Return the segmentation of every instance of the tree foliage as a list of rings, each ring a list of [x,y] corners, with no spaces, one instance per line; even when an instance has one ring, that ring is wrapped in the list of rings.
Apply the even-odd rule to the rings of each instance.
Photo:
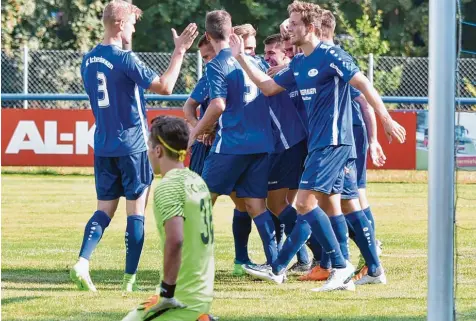
[[[20,47],[24,43],[28,43],[32,48],[47,49],[72,49],[84,51],[91,47],[100,40],[102,29],[100,17],[106,1],[102,0],[4,0],[2,4],[2,47],[7,51]],[[234,24],[251,23],[259,30],[258,36],[259,44],[268,35],[279,31],[278,25],[287,15],[286,9],[290,1],[268,0],[186,0],[179,1],[170,0],[133,0],[134,4],[144,10],[143,20],[138,23],[134,41],[134,49],[140,51],[170,51],[173,45],[170,32],[171,27],[181,30],[190,22],[196,22],[203,33],[205,15],[207,11],[223,8],[231,12]],[[367,28],[369,19],[375,17],[380,22],[372,27],[379,29],[371,32],[372,40],[358,39],[359,48],[367,50],[383,50],[386,46],[386,54],[402,56],[426,56],[428,48],[428,0],[397,0],[393,1],[381,0],[339,0],[340,16],[346,20],[348,24],[338,24],[337,32],[343,34],[352,34],[352,30],[360,31],[361,26]],[[474,1],[463,0],[463,13],[467,21],[476,21],[476,10],[469,10],[474,8]],[[335,10],[335,0],[311,0],[328,9]],[[468,44],[471,39],[464,38]],[[379,40],[385,44],[378,45]],[[373,36],[378,32],[378,37]]]

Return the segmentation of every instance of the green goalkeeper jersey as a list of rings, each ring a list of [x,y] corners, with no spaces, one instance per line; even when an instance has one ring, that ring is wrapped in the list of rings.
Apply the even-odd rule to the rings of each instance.
[[[213,297],[214,271],[214,235],[212,217],[212,205],[209,191],[205,183],[200,176],[186,168],[184,169],[175,169],[168,172],[157,185],[154,192],[154,213],[161,240],[161,249],[164,250],[165,240],[165,232],[164,225],[167,220],[177,216],[184,218],[184,224],[182,254],[182,260],[176,285],[175,297],[188,306],[188,309],[200,311],[205,306],[209,306]]]

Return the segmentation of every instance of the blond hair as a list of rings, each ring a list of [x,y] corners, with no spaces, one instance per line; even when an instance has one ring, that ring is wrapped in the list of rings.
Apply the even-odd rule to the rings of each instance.
[[[102,19],[104,24],[117,23],[121,21],[127,20],[130,15],[134,15],[137,20],[142,16],[142,10],[136,6],[132,4],[122,0],[115,0],[108,3],[103,11],[103,15]]]
[[[244,37],[251,36],[256,36],[257,32],[255,28],[250,24],[247,23],[247,24],[240,25],[233,27],[233,30],[236,35]]]

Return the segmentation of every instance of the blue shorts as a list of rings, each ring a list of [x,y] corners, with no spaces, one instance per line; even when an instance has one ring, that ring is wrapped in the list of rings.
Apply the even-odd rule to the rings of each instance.
[[[230,195],[234,190],[238,198],[259,198],[263,199],[267,197],[268,186],[269,158],[267,153],[243,155],[220,154],[211,152],[205,161],[202,177],[208,186],[210,192],[220,195]]]
[[[273,153],[269,155],[269,159],[270,169],[268,181],[268,191],[275,190],[284,188],[295,189],[299,188],[299,183],[303,170],[304,164],[307,154],[307,141],[303,140],[290,148],[280,153]]]
[[[366,168],[368,148],[368,141],[366,127],[364,126],[353,126],[353,133],[354,137],[357,156],[355,164],[356,170],[356,177],[358,189],[366,187]]]
[[[113,200],[123,196],[128,200],[137,200],[143,193],[145,189],[151,185],[154,176],[148,158],[147,151],[136,153],[130,155],[117,157],[110,157],[94,156],[94,168],[97,198],[99,200]]]
[[[199,175],[201,175],[203,171],[204,165],[205,160],[209,153],[211,149],[211,146],[206,145],[201,142],[196,141],[192,146],[191,149],[191,155],[189,168],[193,171]]]
[[[356,165],[356,160],[352,159],[345,165],[344,176],[344,184],[343,189],[341,195],[341,199],[346,200],[354,199],[358,199],[359,197],[357,182],[357,173],[355,163]]]
[[[354,161],[353,154],[353,146],[345,145],[341,145],[337,146],[328,146],[310,152],[306,159],[304,171],[300,182],[299,189],[317,191],[326,194],[341,194],[344,188],[344,181],[346,170],[346,166],[352,167],[351,163]]]

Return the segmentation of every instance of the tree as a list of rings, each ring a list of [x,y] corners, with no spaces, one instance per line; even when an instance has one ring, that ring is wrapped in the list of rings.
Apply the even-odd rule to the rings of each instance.
[[[337,5],[333,5],[338,20],[337,24],[341,26],[342,30],[345,30],[348,37],[343,37],[342,41],[344,49],[357,59],[361,70],[365,73],[368,71],[368,54],[373,53],[375,64],[378,64],[380,55],[386,54],[389,50],[389,43],[381,38],[382,12],[378,11],[372,17],[372,10],[369,1],[365,1],[361,4],[362,16],[355,20],[355,27],[350,23]],[[400,64],[387,69],[380,68],[374,72],[374,85],[382,95],[389,94],[397,89],[400,85],[403,68]]]

